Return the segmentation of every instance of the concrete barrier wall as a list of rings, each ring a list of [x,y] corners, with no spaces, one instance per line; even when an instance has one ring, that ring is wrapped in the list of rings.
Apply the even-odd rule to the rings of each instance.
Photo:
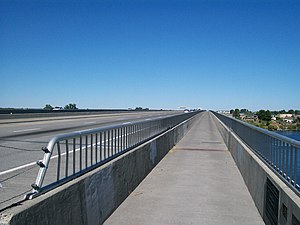
[[[175,144],[184,136],[191,127],[193,123],[199,116],[199,114],[192,119],[183,123],[140,146],[132,150],[104,165],[88,173],[33,200],[23,202],[23,204],[9,209],[0,214],[0,224],[20,225],[24,224],[38,224],[57,225],[61,224],[84,225],[98,225],[104,222],[109,216],[125,199],[138,185]]]
[[[300,200],[299,196],[280,179],[253,151],[240,140],[238,136],[233,133],[222,123],[215,117],[215,121],[220,132],[238,167],[246,185],[253,199],[258,210],[266,224],[274,224],[287,225],[289,224],[298,225],[300,220]],[[271,221],[268,215],[268,210],[270,211],[269,207],[267,207],[267,199],[270,195],[267,190],[267,179],[272,183],[277,190],[279,195],[278,202],[274,201],[274,208],[278,210],[275,216],[277,216],[277,222]],[[271,198],[272,201],[275,200]]]

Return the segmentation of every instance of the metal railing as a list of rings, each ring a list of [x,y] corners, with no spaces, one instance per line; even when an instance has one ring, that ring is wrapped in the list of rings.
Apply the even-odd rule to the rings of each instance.
[[[239,120],[220,114],[213,112],[216,117],[218,118],[230,129],[244,141],[269,167],[299,195],[300,193],[300,188],[299,184],[300,180],[300,156],[299,152],[300,146],[300,141],[295,140],[264,129],[260,128]]]
[[[35,182],[32,186],[33,190],[24,197],[29,200],[38,195],[56,187],[89,171],[104,164],[114,158],[158,135],[186,120],[196,115],[199,111],[195,112],[187,113],[161,118],[151,119],[135,122],[130,122],[120,125],[116,125],[58,135],[50,140],[47,147],[43,147],[44,155],[43,160],[36,162],[40,168]]]

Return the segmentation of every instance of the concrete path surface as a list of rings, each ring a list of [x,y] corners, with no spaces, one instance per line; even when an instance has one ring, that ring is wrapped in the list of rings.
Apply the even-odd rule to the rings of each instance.
[[[201,224],[206,225],[253,225],[264,224],[263,220],[258,212],[243,180],[212,119],[213,115],[206,111],[199,119],[188,133],[166,156],[153,170],[135,190],[107,220],[104,224],[108,225],[115,224],[149,225],[153,224],[158,225],[181,225]]]

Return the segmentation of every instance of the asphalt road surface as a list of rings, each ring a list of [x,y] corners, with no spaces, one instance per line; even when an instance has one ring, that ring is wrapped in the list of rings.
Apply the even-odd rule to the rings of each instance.
[[[26,192],[27,194],[31,189],[30,185],[34,182],[39,168],[35,162],[43,158],[44,152],[40,149],[46,145],[51,138],[59,134],[101,127],[114,124],[119,124],[128,123],[133,121],[146,120],[152,118],[164,117],[181,113],[183,113],[178,111],[159,111],[155,112],[118,113],[77,116],[65,116],[44,118],[35,118],[0,120],[0,210],[8,206],[21,200]]]

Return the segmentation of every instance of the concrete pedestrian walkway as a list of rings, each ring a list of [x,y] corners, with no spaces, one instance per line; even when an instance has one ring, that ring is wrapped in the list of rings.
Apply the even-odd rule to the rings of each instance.
[[[175,146],[134,191],[108,219],[104,224],[108,225],[115,224],[129,224],[136,225],[149,224],[158,225],[178,224],[216,225],[220,224],[225,225],[253,225],[264,224],[263,220],[258,212],[243,180],[237,168],[212,119],[213,115],[206,111],[198,120],[192,128],[182,140]]]

